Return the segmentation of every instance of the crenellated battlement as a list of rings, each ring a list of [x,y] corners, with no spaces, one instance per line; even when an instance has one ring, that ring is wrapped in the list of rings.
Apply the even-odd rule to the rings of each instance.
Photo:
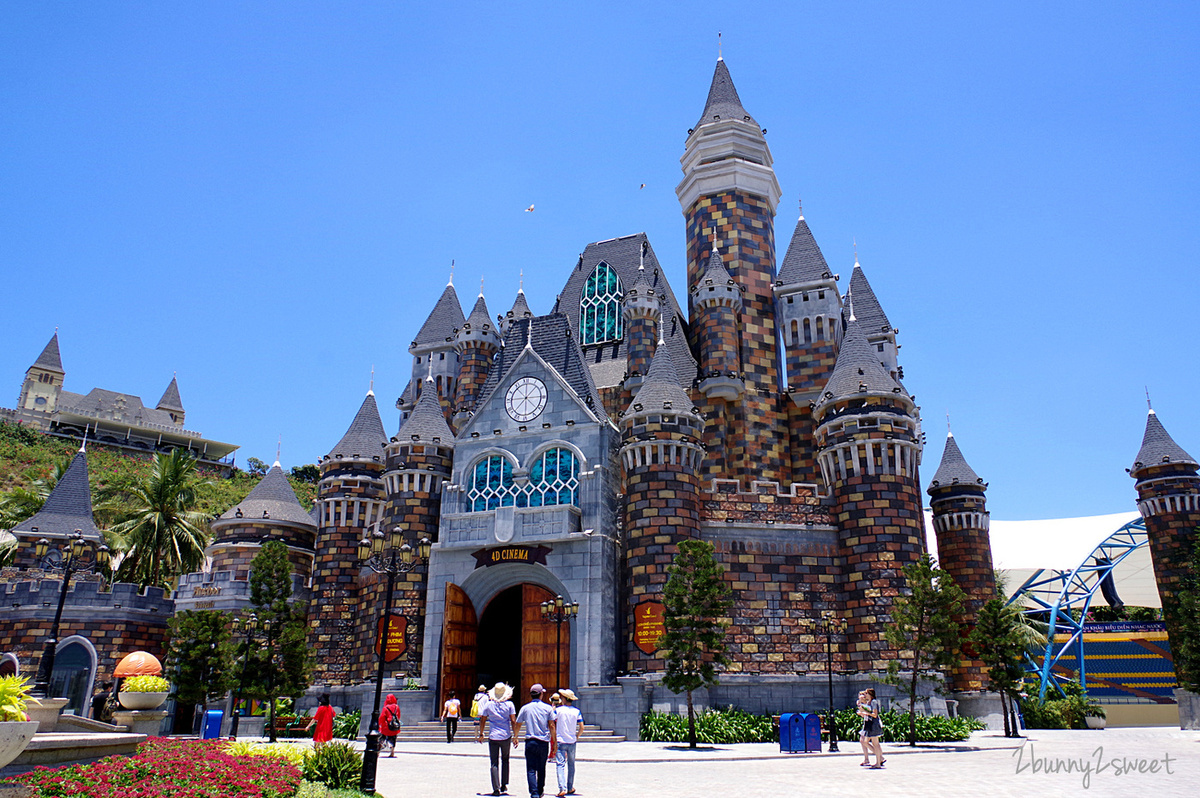
[[[161,588],[148,587],[142,590],[138,585],[126,583],[114,583],[109,590],[101,590],[102,584],[98,581],[72,582],[67,592],[66,607],[72,609],[85,608],[99,610],[103,609],[157,613],[165,617],[174,611],[174,603]],[[11,608],[42,606],[51,607],[56,606],[61,589],[61,579],[40,578],[0,582],[0,606]]]

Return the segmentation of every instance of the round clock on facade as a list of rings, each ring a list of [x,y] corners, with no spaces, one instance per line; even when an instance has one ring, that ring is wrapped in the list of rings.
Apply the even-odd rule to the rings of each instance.
[[[537,417],[544,410],[547,400],[547,392],[545,384],[539,379],[532,377],[525,377],[516,381],[509,389],[506,395],[506,409],[511,418],[518,422],[527,422]]]

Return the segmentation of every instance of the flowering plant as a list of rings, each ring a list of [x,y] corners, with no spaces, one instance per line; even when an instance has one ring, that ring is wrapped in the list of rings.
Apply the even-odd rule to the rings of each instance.
[[[170,683],[164,678],[158,676],[148,675],[140,675],[131,677],[124,682],[121,687],[121,692],[150,692],[154,693],[163,692],[169,692],[170,688]]]
[[[106,758],[92,764],[56,769],[41,767],[11,779],[32,787],[40,798],[222,798],[229,795],[244,798],[286,798],[295,794],[301,780],[299,767],[275,757],[237,757],[224,752],[225,743],[217,740],[186,740],[150,737],[131,757],[115,756]]]
[[[0,677],[0,722],[18,722],[28,720],[26,713],[26,701],[31,689],[26,678],[14,675]]]

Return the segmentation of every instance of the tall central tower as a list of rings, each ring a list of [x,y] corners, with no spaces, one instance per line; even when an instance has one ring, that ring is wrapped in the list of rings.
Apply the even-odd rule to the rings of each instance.
[[[773,160],[762,129],[744,109],[724,61],[718,59],[704,111],[696,127],[689,132],[681,162],[684,178],[675,189],[686,220],[689,295],[703,278],[711,251],[722,252],[725,267],[741,290],[741,309],[733,321],[745,390],[733,398],[715,382],[705,393],[706,436],[725,445],[711,447],[713,454],[705,460],[703,476],[788,481],[786,417],[782,410],[773,288],[775,261],[773,222],[781,191],[772,166]],[[693,330],[699,308],[692,306]]]

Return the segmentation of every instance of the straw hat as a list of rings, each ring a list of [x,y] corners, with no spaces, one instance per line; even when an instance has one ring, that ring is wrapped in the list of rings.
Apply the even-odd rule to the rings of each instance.
[[[492,699],[498,701],[505,701],[512,697],[513,691],[511,687],[502,682],[497,682],[490,692]]]
[[[576,694],[571,690],[567,688],[563,688],[558,691],[560,697],[567,700],[571,702],[576,702],[577,698]]]

